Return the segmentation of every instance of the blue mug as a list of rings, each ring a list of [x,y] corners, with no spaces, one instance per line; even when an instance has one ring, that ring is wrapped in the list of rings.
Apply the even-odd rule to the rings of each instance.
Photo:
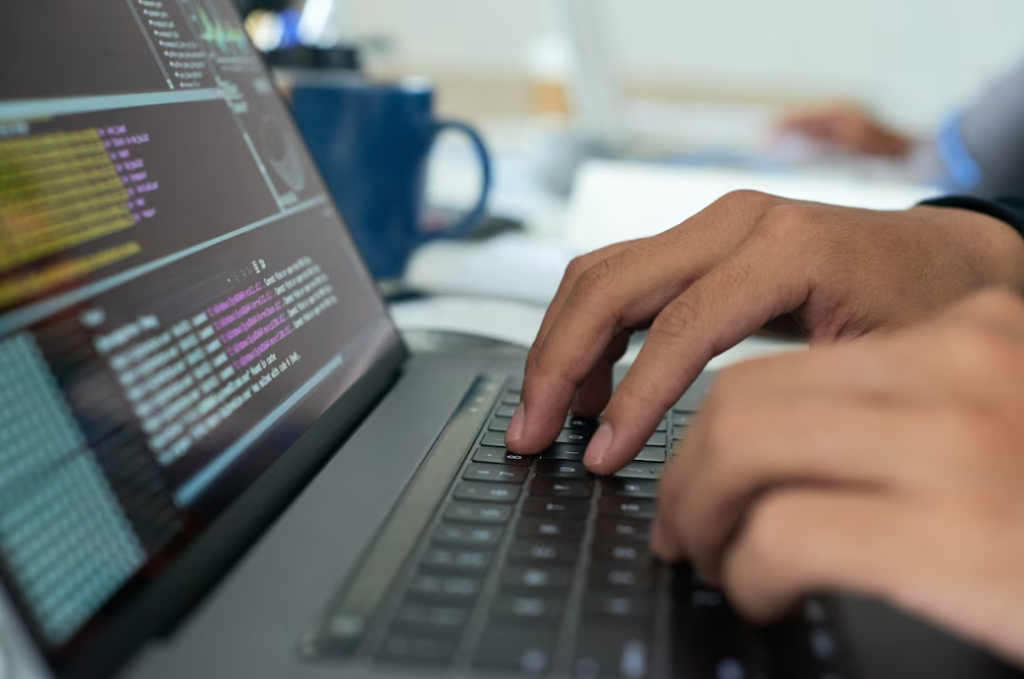
[[[291,102],[295,119],[342,214],[375,279],[400,278],[413,251],[424,242],[443,236],[460,236],[471,231],[482,222],[491,185],[491,161],[480,134],[466,124],[453,121],[436,121],[433,116],[433,89],[427,85],[408,83],[383,84],[354,79],[325,83],[294,84],[291,90]],[[483,178],[480,195],[473,208],[457,223],[442,231],[425,231],[422,222],[427,162],[431,148],[439,132],[452,129],[467,134],[480,160]]]

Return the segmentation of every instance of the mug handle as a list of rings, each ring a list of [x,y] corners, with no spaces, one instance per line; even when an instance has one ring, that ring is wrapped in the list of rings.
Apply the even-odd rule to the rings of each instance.
[[[478,224],[485,213],[487,201],[492,187],[492,165],[490,155],[482,138],[474,128],[464,122],[456,121],[441,121],[434,124],[433,131],[433,141],[442,132],[446,130],[455,130],[463,133],[468,137],[476,152],[481,165],[482,179],[482,184],[479,198],[473,208],[460,220],[442,231],[428,234],[428,238],[446,236],[459,236],[471,232]]]

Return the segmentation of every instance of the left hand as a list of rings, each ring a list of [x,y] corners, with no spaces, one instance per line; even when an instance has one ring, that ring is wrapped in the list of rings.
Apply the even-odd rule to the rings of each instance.
[[[916,145],[914,139],[889,126],[861,107],[845,103],[835,103],[818,107],[792,112],[778,124],[778,132],[800,134],[818,143],[851,153],[871,156],[894,157],[907,157]]]
[[[1024,302],[1009,293],[986,292],[959,303],[933,322],[880,339],[860,340],[740,365],[721,373],[663,479],[652,548],[669,561],[688,556],[708,579],[721,585],[739,612],[758,622],[776,617],[803,595],[826,590],[850,591],[885,598],[1024,665],[1024,423]]]

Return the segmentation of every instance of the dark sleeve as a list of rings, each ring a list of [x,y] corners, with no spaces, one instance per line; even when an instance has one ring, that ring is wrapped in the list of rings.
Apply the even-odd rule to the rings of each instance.
[[[1006,197],[987,200],[969,196],[949,196],[922,202],[921,205],[964,209],[982,213],[1000,220],[1008,224],[1024,238],[1024,198],[1018,197]]]

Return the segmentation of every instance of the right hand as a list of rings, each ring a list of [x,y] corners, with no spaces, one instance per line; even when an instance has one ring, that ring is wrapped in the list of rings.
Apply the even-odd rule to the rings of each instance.
[[[883,123],[864,109],[850,104],[833,104],[820,107],[798,111],[788,114],[778,125],[778,132],[783,133],[795,133],[806,137],[815,142],[850,153],[874,156],[902,157],[909,154],[915,144],[913,139]]]
[[[571,262],[528,357],[520,407],[509,426],[505,442],[515,453],[530,454],[544,450],[558,436],[570,407],[581,418],[604,414],[585,456],[588,467],[599,474],[612,473],[634,459],[666,411],[678,400],[709,360],[775,318],[791,312],[815,342],[889,331],[918,321],[976,289],[996,284],[1024,290],[1024,240],[1005,223],[979,213],[950,208],[920,207],[893,213],[794,201],[747,191],[729,194],[684,223],[657,236],[609,246]],[[612,367],[624,352],[633,330],[651,327],[645,346],[613,396]]]
[[[849,342],[809,351],[745,362],[720,373],[659,484],[659,515],[652,529],[652,551],[669,562],[687,557],[709,583],[722,587],[736,611],[755,623],[771,622],[808,593],[842,591],[883,598],[1024,665],[1024,580],[1020,577],[1024,564],[1024,423],[1019,410],[1024,398],[1024,303],[1018,296],[990,290],[952,306],[935,320],[874,341]]]

